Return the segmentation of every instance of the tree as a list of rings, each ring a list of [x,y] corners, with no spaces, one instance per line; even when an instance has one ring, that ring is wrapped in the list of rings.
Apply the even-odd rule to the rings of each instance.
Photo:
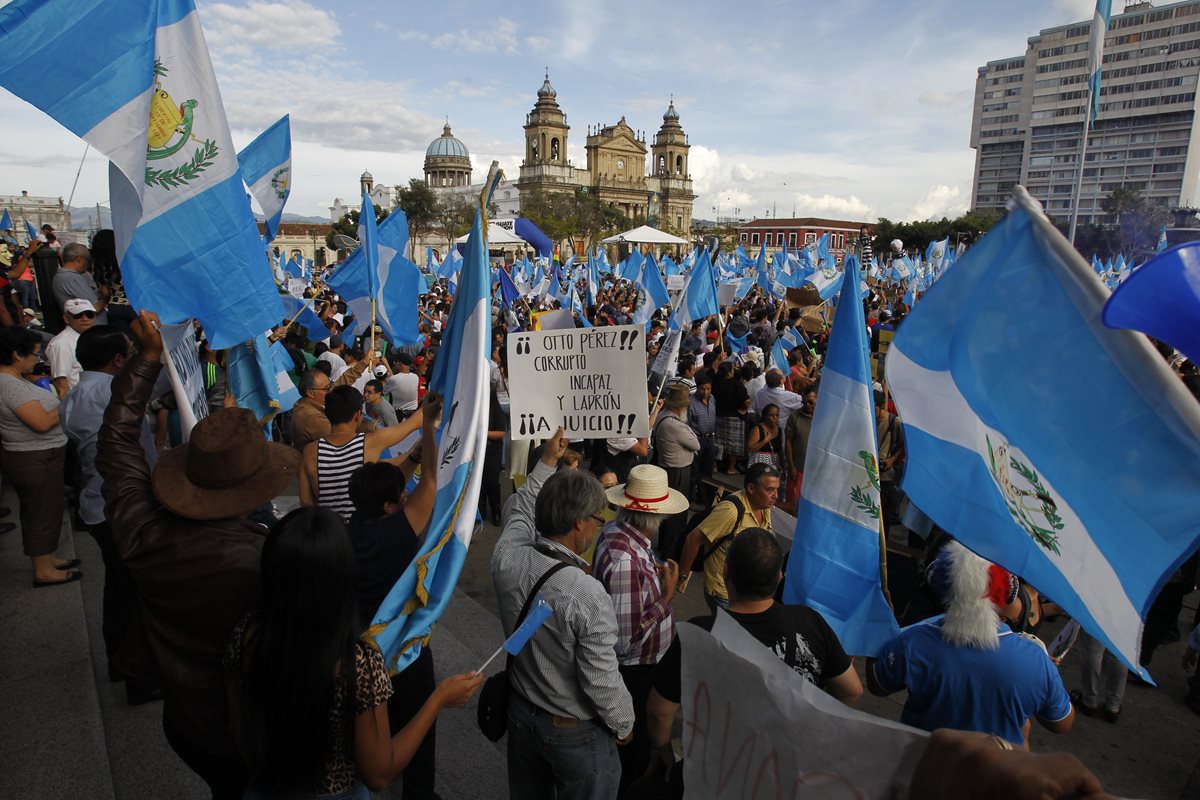
[[[358,236],[358,227],[361,211],[352,209],[340,219],[332,224],[330,232],[326,234],[325,240],[328,248],[334,250],[345,249],[337,247],[333,240],[334,234],[341,234],[357,240]],[[388,209],[375,206],[376,224],[381,223],[390,213]]]
[[[406,215],[409,225],[410,239],[415,238],[417,232],[432,227],[439,218],[437,197],[427,184],[422,179],[411,178],[407,187],[399,187],[397,193],[397,205]]]
[[[447,250],[453,248],[455,240],[459,237],[469,232],[474,221],[476,206],[461,197],[452,197],[437,204],[437,214],[438,222],[447,240]]]
[[[1171,223],[1172,215],[1166,206],[1152,202],[1135,189],[1122,186],[1114,190],[1102,203],[1103,210],[1109,215],[1113,229],[1117,232],[1117,243],[1119,251],[1148,259],[1154,252],[1160,229]]]
[[[940,220],[930,220],[907,222],[894,222],[886,218],[879,218],[872,231],[875,236],[874,250],[878,253],[886,250],[892,239],[900,239],[907,249],[916,249],[923,252],[931,242],[938,241],[949,238],[952,244],[962,241],[971,242],[990,229],[1000,219],[990,214],[969,211],[952,220],[944,217]]]

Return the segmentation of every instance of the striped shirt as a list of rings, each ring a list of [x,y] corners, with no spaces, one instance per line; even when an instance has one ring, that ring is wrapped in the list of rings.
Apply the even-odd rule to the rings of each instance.
[[[612,598],[617,618],[619,639],[616,646],[618,661],[623,665],[656,665],[665,653],[675,635],[673,611],[664,598],[661,584],[650,549],[650,541],[633,527],[621,522],[612,522],[605,526],[596,541],[593,575],[602,582]]]
[[[349,486],[351,474],[364,464],[365,434],[360,433],[347,443],[339,447],[331,443],[326,438],[319,439],[317,447],[317,504],[339,514],[345,522],[349,522],[355,508],[349,496]]]
[[[540,591],[554,611],[514,660],[510,675],[512,689],[531,704],[551,714],[581,720],[598,719],[620,739],[632,732],[634,720],[633,701],[619,673],[616,652],[618,628],[613,602],[601,583],[583,571],[587,563],[558,543],[538,535],[533,521],[536,498],[546,480],[556,470],[538,461],[520,489],[509,498],[504,507],[504,529],[492,555],[491,569],[505,635],[511,635],[524,601],[538,579],[560,559],[581,567],[562,569],[549,578]]]

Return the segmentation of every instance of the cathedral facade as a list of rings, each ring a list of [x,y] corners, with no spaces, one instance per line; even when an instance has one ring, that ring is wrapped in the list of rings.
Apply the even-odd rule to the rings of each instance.
[[[585,143],[586,167],[575,166],[566,155],[570,127],[547,75],[524,126],[524,153],[516,186],[521,194],[536,190],[551,192],[584,189],[623,213],[634,224],[646,224],[686,235],[691,226],[694,193],[688,167],[689,143],[672,100],[663,116],[663,123],[648,148],[645,134],[633,129],[623,116],[615,125],[588,126]]]

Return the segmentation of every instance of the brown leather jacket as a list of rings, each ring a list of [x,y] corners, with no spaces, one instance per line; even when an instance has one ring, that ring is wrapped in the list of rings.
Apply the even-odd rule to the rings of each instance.
[[[161,682],[164,696],[163,720],[200,749],[221,757],[238,757],[230,729],[221,656],[239,619],[258,605],[260,555],[266,528],[242,518],[199,521],[179,517],[161,506],[151,488],[150,472],[140,441],[141,422],[162,364],[146,361],[135,355],[112,383],[112,395],[99,436],[96,464],[103,479],[103,497],[116,548],[136,583],[140,600],[140,618],[134,620],[116,659],[118,666],[129,674],[154,676]]]

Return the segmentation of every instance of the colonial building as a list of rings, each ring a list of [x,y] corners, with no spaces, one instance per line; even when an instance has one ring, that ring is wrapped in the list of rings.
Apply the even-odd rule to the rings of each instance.
[[[52,197],[32,196],[25,190],[18,195],[0,195],[0,212],[8,211],[13,224],[23,236],[26,221],[39,229],[45,224],[49,224],[57,231],[65,231],[71,228],[70,214],[62,197]]]
[[[283,263],[296,256],[302,256],[313,261],[315,267],[323,267],[337,262],[337,251],[327,247],[325,238],[330,229],[328,225],[322,224],[284,222],[280,224],[277,234],[272,246]],[[260,234],[266,232],[261,221],[258,225]]]
[[[872,224],[865,222],[812,218],[798,218],[784,219],[762,218],[737,226],[739,242],[749,253],[764,244],[769,250],[787,248],[792,251],[817,241],[826,233],[830,234],[829,247],[831,254],[840,259],[851,248],[862,230],[870,231]]]
[[[585,143],[586,167],[576,167],[566,155],[570,127],[547,75],[537,94],[536,104],[524,122],[525,150],[516,187],[521,191],[573,191],[582,187],[606,203],[618,209],[635,224],[647,223],[683,234],[690,230],[694,195],[688,167],[689,141],[680,124],[678,112],[671,101],[652,145],[648,149],[645,134],[634,130],[623,117],[614,125],[588,126]]]

